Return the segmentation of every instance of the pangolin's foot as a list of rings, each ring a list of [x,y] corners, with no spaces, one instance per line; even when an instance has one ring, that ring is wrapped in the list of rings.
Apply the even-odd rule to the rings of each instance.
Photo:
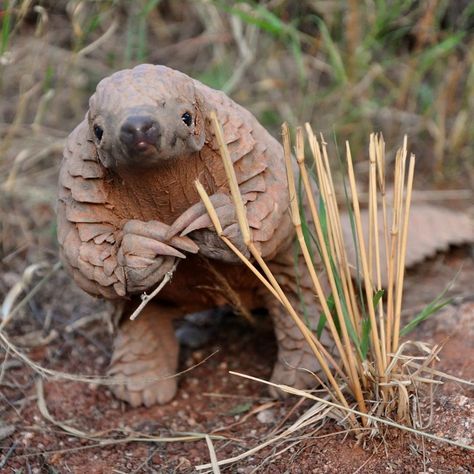
[[[318,362],[314,354],[305,340],[299,339],[291,339],[287,337],[284,341],[279,338],[279,345],[278,358],[274,366],[271,382],[289,386],[300,389],[310,389],[317,388],[320,384],[320,379],[324,380],[324,375]],[[270,387],[270,394],[275,397],[282,398],[289,395],[288,393],[274,387]]]
[[[314,389],[319,387],[321,383],[326,381],[326,377],[313,351],[295,322],[276,299],[265,295],[268,310],[273,319],[278,348],[278,354],[271,379],[273,383],[285,385],[300,389]],[[293,254],[288,252],[272,263],[272,270],[290,301],[293,307],[301,316],[303,323],[315,334],[319,320],[320,308],[315,296],[306,270],[296,274]],[[327,330],[323,330],[319,341],[333,358],[335,354],[334,344]],[[270,391],[273,396],[282,397],[289,395],[273,386]],[[304,265],[304,261],[300,266]]]
[[[167,403],[173,398],[177,390],[177,379],[175,375],[177,371],[179,346],[175,336],[171,317],[166,310],[150,303],[134,321],[126,319],[120,328],[114,343],[114,350],[108,374],[123,380],[123,383],[113,384],[111,389],[117,398],[128,402],[135,407],[142,405],[148,406]]]

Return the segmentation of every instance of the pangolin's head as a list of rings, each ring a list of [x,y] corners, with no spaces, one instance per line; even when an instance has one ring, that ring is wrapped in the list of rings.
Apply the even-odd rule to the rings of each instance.
[[[101,81],[89,102],[88,120],[91,138],[95,143],[101,163],[108,168],[129,167],[144,168],[157,166],[165,161],[189,155],[198,151],[203,147],[205,139],[205,127],[201,100],[196,91],[194,81],[186,75],[163,66],[141,65],[133,69],[120,71]]]

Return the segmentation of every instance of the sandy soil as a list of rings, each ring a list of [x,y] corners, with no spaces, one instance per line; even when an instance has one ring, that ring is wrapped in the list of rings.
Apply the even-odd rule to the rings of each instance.
[[[306,411],[311,405],[295,398],[279,401],[269,399],[264,385],[229,375],[229,369],[268,379],[277,347],[270,329],[252,329],[236,316],[225,315],[210,322],[205,332],[210,340],[198,349],[183,348],[181,366],[183,370],[214,354],[202,364],[181,377],[179,394],[171,404],[160,407],[134,409],[114,399],[107,387],[65,380],[43,380],[44,402],[55,424],[40,411],[39,376],[9,354],[5,354],[1,383],[2,407],[0,417],[1,472],[65,472],[84,473],[140,472],[179,473],[195,472],[195,466],[209,462],[209,450],[204,440],[181,442],[122,442],[128,436],[169,438],[191,433],[202,433],[223,437],[213,441],[218,460],[235,456],[271,437]],[[406,472],[471,473],[474,465],[474,453],[444,444],[431,442],[390,429],[383,439],[367,437],[358,445],[352,433],[342,432],[335,422],[328,421],[323,426],[298,432],[293,438],[278,442],[231,466],[223,468],[222,472],[313,473],[354,473]],[[41,296],[32,298],[29,304],[37,319],[17,317],[7,332],[16,344],[31,348],[26,352],[31,359],[42,366],[75,374],[103,374],[110,355],[112,338],[104,322],[95,322],[69,331],[73,322],[105,311],[103,304],[83,295],[60,270],[43,288]],[[474,379],[473,353],[474,303],[472,288],[474,265],[467,249],[459,249],[447,255],[441,255],[411,272],[407,280],[406,312],[411,314],[441,291],[447,282],[462,268],[451,292],[455,297],[453,303],[418,328],[411,338],[444,345],[437,368],[464,379]],[[425,430],[473,446],[474,410],[474,389],[453,381],[435,388],[431,404],[429,391],[420,395]],[[77,436],[61,427],[61,423],[82,432],[84,436]],[[84,437],[98,432],[104,443]],[[41,337],[50,341],[41,345]]]

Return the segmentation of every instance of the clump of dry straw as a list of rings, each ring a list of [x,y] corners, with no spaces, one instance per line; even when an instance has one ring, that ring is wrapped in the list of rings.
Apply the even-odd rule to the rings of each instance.
[[[441,374],[432,368],[439,349],[411,341],[400,343],[402,300],[406,250],[415,161],[414,154],[408,158],[406,137],[395,158],[393,192],[390,199],[386,193],[385,146],[382,136],[374,134],[370,136],[369,158],[368,229],[363,229],[357,187],[350,147],[346,142],[349,217],[353,229],[351,242],[344,241],[344,235],[326,143],[316,137],[310,125],[306,124],[306,136],[312,156],[312,163],[306,163],[304,130],[300,127],[296,130],[295,155],[299,170],[299,177],[294,176],[289,129],[284,123],[282,133],[287,173],[291,215],[299,245],[314,287],[314,293],[322,305],[320,327],[329,331],[337,349],[337,363],[327,357],[315,333],[309,330],[290,303],[252,241],[248,223],[229,154],[223,139],[222,129],[215,114],[212,119],[231,190],[243,239],[253,258],[249,260],[224,236],[216,213],[202,185],[196,180],[196,186],[218,234],[288,311],[288,317],[293,318],[311,347],[327,378],[326,396],[322,398],[308,392],[277,384],[281,390],[314,400],[318,405],[279,436],[288,436],[296,430],[329,415],[359,435],[366,433],[380,433],[383,426],[388,425],[436,439],[433,435],[416,430],[417,411],[414,403],[421,385],[441,383],[433,377]],[[315,263],[321,261],[329,282],[330,294],[325,294]],[[310,212],[310,220],[302,218],[300,210],[304,201]],[[268,441],[237,458],[250,454],[267,445]],[[348,257],[351,246],[355,251],[355,263]],[[315,196],[313,180],[317,181],[320,194]],[[219,462],[224,465],[239,459],[234,458]],[[388,284],[382,289],[383,274]],[[302,191],[297,191],[296,179],[301,185]],[[315,168],[314,178],[309,172],[310,167]]]

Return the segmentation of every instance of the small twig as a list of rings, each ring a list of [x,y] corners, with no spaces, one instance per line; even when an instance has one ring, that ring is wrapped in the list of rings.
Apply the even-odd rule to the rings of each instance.
[[[73,374],[50,369],[42,366],[36,363],[23,353],[10,341],[5,333],[0,330],[0,345],[9,350],[20,360],[41,376],[47,379],[58,380],[66,380],[91,384],[106,385],[119,385],[127,383],[127,377],[100,376],[81,374]],[[218,352],[217,350],[198,363],[177,373],[165,376],[149,377],[144,377],[143,380],[149,382],[160,381],[169,379],[180,376],[190,371],[203,364]]]
[[[118,19],[114,19],[108,29],[104,33],[104,34],[94,41],[80,50],[76,53],[77,57],[85,56],[89,54],[106,42],[112,37],[116,30],[119,25]]]
[[[0,332],[7,325],[18,311],[29,302],[32,298],[58,269],[61,267],[62,264],[59,260],[51,269],[37,284],[17,305],[13,310],[9,311],[3,315],[3,319],[0,324]]]
[[[172,269],[166,273],[161,282],[150,294],[143,293],[141,296],[142,300],[140,304],[136,309],[131,315],[129,319],[134,321],[136,318],[152,298],[153,299],[163,288],[172,278],[177,266],[177,263],[175,263]]]
[[[251,380],[264,383],[271,386],[278,388],[288,393],[305,397],[327,405],[334,408],[340,409],[371,420],[377,422],[405,431],[436,441],[443,442],[464,449],[471,451],[474,451],[474,447],[448,438],[440,437],[430,433],[420,431],[410,427],[400,424],[388,419],[379,417],[353,409],[325,399],[315,396],[308,392],[281,384],[277,384],[251,376],[237,372],[229,371],[229,374],[239,376]],[[218,464],[223,465],[222,461]]]
[[[220,474],[220,469],[217,461],[217,457],[215,451],[212,441],[211,437],[207,434],[205,437],[207,445],[209,452],[212,468],[213,474]]]
[[[70,435],[83,439],[87,439],[93,441],[99,441],[101,446],[113,445],[122,443],[135,442],[149,442],[156,443],[179,442],[194,441],[210,437],[214,439],[227,439],[223,436],[217,435],[210,435],[203,433],[182,433],[181,435],[168,437],[152,436],[142,433],[132,431],[122,427],[115,429],[110,429],[94,432],[85,432],[66,424],[61,421],[55,419],[50,413],[45,400],[43,382],[41,378],[37,378],[36,386],[38,401],[38,407],[41,414],[46,420]],[[124,438],[104,438],[103,434],[118,432],[124,435]]]
[[[222,290],[227,297],[234,311],[235,311],[245,319],[249,323],[253,326],[256,326],[257,323],[250,310],[245,306],[240,297],[238,293],[234,290],[225,276],[214,267],[208,260],[204,260],[204,263],[217,280],[222,286]]]
[[[0,469],[1,469],[6,466],[6,464],[18,445],[17,441],[14,441],[10,447],[8,451],[5,455],[5,456],[0,463]]]

